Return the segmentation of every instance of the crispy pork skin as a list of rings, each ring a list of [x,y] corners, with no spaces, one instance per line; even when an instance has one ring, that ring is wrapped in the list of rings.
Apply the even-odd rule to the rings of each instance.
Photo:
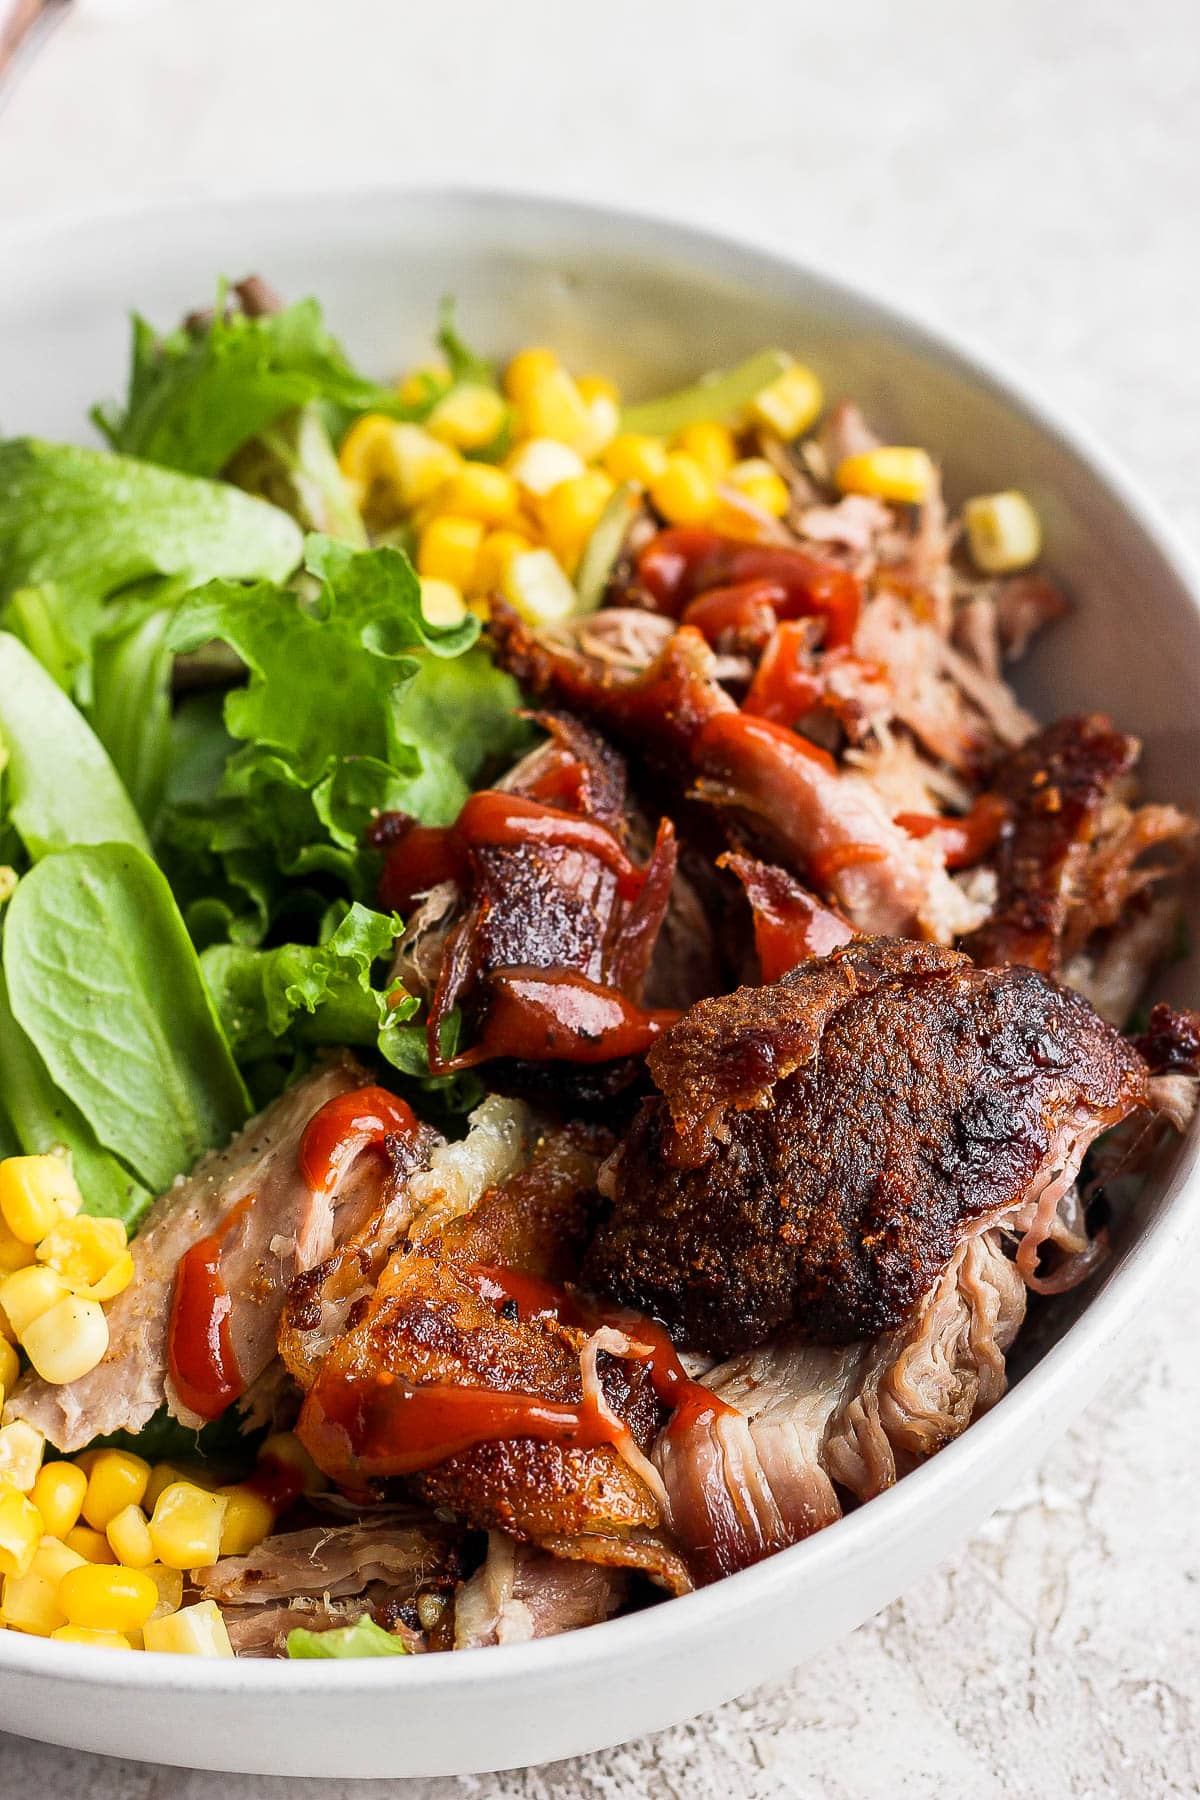
[[[350,1229],[375,1206],[387,1168],[382,1158],[363,1158],[347,1167],[332,1188],[313,1192],[300,1174],[298,1151],[306,1125],[323,1103],[366,1084],[369,1076],[353,1058],[344,1053],[295,1084],[245,1127],[226,1149],[205,1156],[192,1173],[160,1196],[132,1244],[135,1272],[132,1282],[107,1309],[110,1340],[105,1358],[88,1374],[65,1386],[51,1385],[30,1374],[19,1383],[5,1409],[5,1419],[26,1419],[64,1453],[80,1449],[93,1438],[119,1429],[138,1432],[166,1399],[174,1416],[193,1426],[203,1422],[183,1406],[173,1389],[167,1364],[173,1289],[181,1258],[199,1242],[219,1232],[219,1277],[233,1304],[228,1319],[230,1339],[245,1386],[249,1388],[274,1358],[276,1328],[289,1280],[331,1250],[337,1232]]]
[[[1146,1065],[1081,999],[1028,969],[979,970],[962,953],[901,940],[859,939],[799,967],[777,984],[698,1003],[651,1051],[648,1065],[660,1092],[646,1101],[606,1178],[614,1209],[591,1246],[583,1275],[596,1289],[663,1319],[683,1345],[721,1354],[750,1347],[794,1323],[810,1341],[841,1345],[897,1326],[937,1281],[963,1235],[1036,1199],[1048,1217],[1072,1182],[1088,1143],[1146,1099]]]

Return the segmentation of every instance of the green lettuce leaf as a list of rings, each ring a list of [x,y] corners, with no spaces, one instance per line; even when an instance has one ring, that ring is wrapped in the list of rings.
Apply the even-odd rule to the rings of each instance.
[[[360,549],[368,546],[366,528],[341,471],[325,421],[316,405],[310,404],[291,411],[264,428],[239,449],[224,470],[225,477],[243,490],[273,503],[294,518],[306,532],[326,533]]]
[[[402,1640],[382,1629],[365,1613],[356,1624],[321,1632],[300,1628],[293,1629],[287,1636],[287,1656],[292,1659],[345,1658],[402,1655],[410,1653]]]
[[[149,1189],[160,1193],[207,1148],[224,1144],[247,1117],[248,1098],[166,879],[145,854],[131,845],[108,843],[58,851],[43,858],[19,883],[5,915],[3,963],[13,1015],[40,1057],[56,1087],[72,1101],[103,1147],[121,1159]]]
[[[224,292],[219,290],[213,317],[198,328],[183,327],[161,336],[143,318],[134,317],[129,386],[124,407],[97,406],[92,418],[115,449],[193,475],[216,476],[242,447],[293,410],[320,399],[352,414],[371,410],[402,419],[414,416],[394,392],[359,375],[326,327],[318,301],[309,297],[273,313],[256,316],[226,307]]]

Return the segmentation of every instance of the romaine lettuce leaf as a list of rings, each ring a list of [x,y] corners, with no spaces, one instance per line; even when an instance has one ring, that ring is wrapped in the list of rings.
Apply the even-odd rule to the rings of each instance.
[[[128,844],[107,843],[60,850],[44,857],[18,884],[4,920],[3,962],[13,1017],[32,1043],[56,1087],[72,1101],[103,1147],[119,1157],[153,1192],[161,1192],[206,1149],[226,1142],[246,1117],[249,1101],[173,897],[162,873],[142,851]]]
[[[382,1629],[365,1613],[356,1624],[321,1632],[300,1628],[293,1629],[287,1636],[287,1656],[292,1659],[345,1658],[402,1655],[410,1653],[402,1640]]]

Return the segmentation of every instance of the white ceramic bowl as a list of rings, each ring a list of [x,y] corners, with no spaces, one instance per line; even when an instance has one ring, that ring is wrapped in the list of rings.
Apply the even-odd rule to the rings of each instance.
[[[288,296],[314,291],[362,364],[383,374],[424,352],[438,297],[454,292],[468,337],[498,353],[528,341],[554,341],[576,365],[611,370],[627,392],[652,391],[773,342],[797,351],[819,368],[830,392],[854,394],[894,440],[927,443],[944,458],[950,496],[1017,483],[1035,498],[1045,523],[1050,564],[1081,602],[1074,618],[1036,649],[1024,696],[1044,716],[1105,707],[1146,740],[1148,782],[1156,797],[1200,804],[1200,582],[1164,523],[1104,454],[991,367],[883,305],[799,266],[729,241],[628,214],[529,199],[451,192],[363,194],[188,207],[0,243],[0,417],[6,430],[78,437],[88,403],[121,387],[130,306],[163,323],[209,298],[215,275],[261,271]],[[1133,1229],[1100,1280],[1047,1315],[1013,1390],[987,1418],[890,1492],[807,1542],[702,1592],[559,1639],[456,1656],[360,1662],[208,1662],[143,1655],[121,1657],[0,1632],[0,1726],[21,1734],[98,1751],[207,1768],[299,1775],[382,1776],[476,1772],[566,1757],[653,1731],[706,1709],[816,1654],[921,1578],[992,1507],[1101,1385],[1127,1329],[1147,1310],[1200,1205],[1195,1135],[1152,1180]],[[1200,998],[1195,962],[1173,973],[1174,996]]]

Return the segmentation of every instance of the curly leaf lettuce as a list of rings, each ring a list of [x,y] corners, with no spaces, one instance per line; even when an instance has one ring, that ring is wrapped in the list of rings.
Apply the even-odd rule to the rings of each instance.
[[[289,1632],[287,1639],[287,1656],[292,1659],[343,1658],[403,1655],[410,1653],[401,1639],[385,1630],[365,1614],[353,1625],[323,1631],[295,1628]]]

